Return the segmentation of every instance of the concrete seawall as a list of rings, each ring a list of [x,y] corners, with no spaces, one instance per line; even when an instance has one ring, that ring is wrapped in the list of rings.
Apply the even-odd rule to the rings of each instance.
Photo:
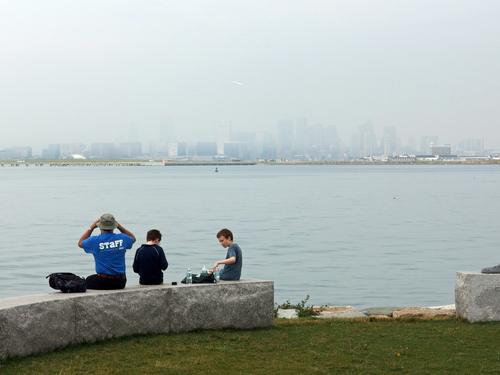
[[[114,338],[138,334],[147,334],[191,331],[201,329],[220,329],[227,328],[246,329],[271,327],[273,323],[274,287],[273,281],[243,280],[236,282],[221,282],[217,284],[138,286],[116,291],[90,291],[86,293],[74,294],[53,293],[4,299],[0,300],[0,359],[19,356],[25,356],[50,351],[70,345],[93,342]]]

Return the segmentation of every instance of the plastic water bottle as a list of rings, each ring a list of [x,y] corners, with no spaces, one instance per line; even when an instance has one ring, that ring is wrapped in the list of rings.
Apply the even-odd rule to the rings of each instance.
[[[191,268],[189,268],[187,269],[186,278],[186,284],[192,284],[192,277]]]
[[[216,283],[218,283],[220,279],[219,269],[220,268],[216,267],[214,272],[215,282]]]

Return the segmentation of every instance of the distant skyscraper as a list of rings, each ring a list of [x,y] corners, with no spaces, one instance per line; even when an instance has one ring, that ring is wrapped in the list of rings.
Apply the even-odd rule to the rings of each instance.
[[[308,130],[310,143],[308,152],[313,159],[319,159],[321,154],[325,149],[325,138],[324,129],[323,125],[319,124],[313,124]]]
[[[325,128],[324,135],[325,145],[329,152],[329,159],[338,159],[342,157],[341,146],[341,142],[337,130],[336,126],[330,125]]]
[[[177,156],[180,157],[184,157],[188,156],[188,146],[186,142],[178,142],[177,145]]]
[[[451,155],[451,145],[438,145],[432,144],[431,147],[431,154],[434,156],[447,156]]]
[[[362,157],[373,156],[376,152],[376,138],[373,127],[370,123],[366,123],[358,127],[358,132],[353,135],[351,142],[351,152],[352,156],[357,157]]]
[[[117,155],[115,149],[115,145],[112,143],[92,143],[90,149],[90,157],[98,159],[113,159],[117,157]]]
[[[115,155],[119,158],[137,158],[141,156],[142,156],[142,144],[139,142],[125,142],[119,144],[116,149]]]
[[[168,143],[168,156],[172,158],[174,158],[178,156],[178,144],[176,143]]]
[[[287,120],[280,120],[277,126],[277,149],[279,158],[292,159],[292,149],[294,141],[294,126],[293,121]]]
[[[233,140],[232,137],[233,137],[232,128],[230,124],[225,124],[221,125],[218,125],[217,128],[217,140],[216,138],[217,146],[217,154],[219,155],[223,155],[224,153],[224,144]]]
[[[224,144],[224,155],[230,158],[235,159],[241,159],[242,157],[242,143],[238,142],[227,142],[225,143]]]
[[[201,157],[212,157],[217,155],[218,154],[218,150],[217,143],[215,142],[198,142],[196,145],[196,156]]]
[[[484,154],[484,139],[478,139],[470,138],[462,141],[458,144],[457,151],[460,155],[471,156],[479,156]]]
[[[300,156],[304,156],[308,153],[311,146],[311,142],[309,128],[307,123],[307,119],[303,117],[297,119],[295,125],[295,129],[293,143],[293,154],[295,157]]]
[[[412,154],[413,155],[417,153],[417,141],[415,137],[409,137],[408,140],[406,147],[404,148],[404,152],[408,154]]]
[[[266,132],[257,133],[256,141],[257,147],[257,158],[268,160],[275,160],[277,157],[277,153],[275,137],[271,134]]]
[[[392,126],[388,127],[384,127],[381,143],[381,150],[385,156],[393,156],[399,153],[399,140],[398,140],[396,128]]]
[[[55,160],[60,158],[61,156],[61,149],[59,144],[50,144],[47,148],[42,151],[42,158],[44,159],[51,160]]]
[[[436,136],[422,136],[420,142],[420,147],[419,152],[423,154],[430,154],[431,152],[431,145],[435,145],[439,143],[439,138]]]

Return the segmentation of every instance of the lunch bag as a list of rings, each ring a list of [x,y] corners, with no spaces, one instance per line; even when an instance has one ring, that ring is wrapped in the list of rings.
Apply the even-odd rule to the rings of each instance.
[[[209,274],[201,275],[203,274],[198,275],[194,274],[192,276],[192,282],[193,284],[206,283],[215,283],[216,281],[214,276],[213,273],[211,273]],[[184,278],[181,282],[181,283],[186,284],[186,278]]]
[[[50,287],[59,290],[64,293],[77,293],[86,292],[87,288],[85,279],[72,273],[61,272],[57,273],[52,273],[45,278],[48,278]]]

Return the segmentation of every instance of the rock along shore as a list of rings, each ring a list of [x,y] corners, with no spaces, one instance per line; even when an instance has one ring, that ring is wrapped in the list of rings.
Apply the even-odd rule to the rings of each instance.
[[[362,309],[357,309],[351,306],[312,306],[313,316],[317,318],[350,319],[378,319],[382,320],[386,319],[409,318],[427,319],[440,318],[452,318],[456,316],[455,304],[450,305],[429,307],[377,307]],[[287,319],[295,319],[299,317],[299,309],[283,309],[279,308],[277,311],[277,317]]]

